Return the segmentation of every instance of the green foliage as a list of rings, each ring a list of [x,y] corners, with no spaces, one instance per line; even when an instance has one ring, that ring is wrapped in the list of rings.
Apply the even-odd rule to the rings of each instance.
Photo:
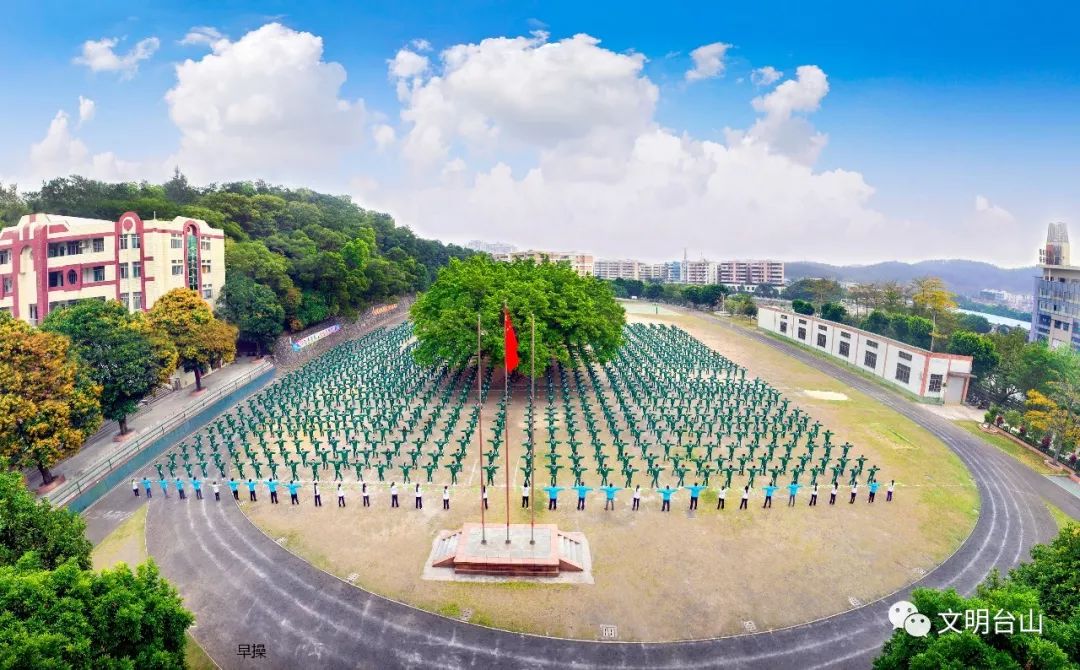
[[[842,287],[837,281],[829,279],[803,279],[792,283],[784,289],[784,297],[793,300],[800,300],[817,304],[822,304],[828,302],[838,302],[843,298],[844,292]]]
[[[951,336],[948,343],[948,352],[954,354],[973,356],[973,374],[980,378],[997,365],[1000,359],[995,347],[993,340],[986,336],[967,331],[956,331]]]
[[[35,565],[34,554],[29,554],[15,566],[0,567],[0,613],[0,667],[91,668],[184,668],[185,631],[195,619],[184,607],[176,590],[162,578],[152,561],[141,565],[133,572],[125,565],[98,573],[81,568],[74,559],[50,571]]]
[[[992,330],[992,325],[986,317],[974,314],[960,313],[956,313],[955,316],[957,329],[980,334],[989,334]]]
[[[753,318],[757,316],[757,306],[752,296],[747,293],[738,293],[725,300],[727,310],[732,314],[744,316]]]
[[[615,299],[610,283],[589,277],[580,277],[567,264],[524,261],[509,263],[495,262],[484,254],[462,261],[454,260],[438,274],[437,281],[413,304],[412,315],[419,344],[416,351],[417,360],[425,364],[445,359],[452,365],[463,365],[475,354],[477,346],[477,317],[481,318],[481,350],[494,360],[503,361],[504,353],[502,306],[506,304],[517,332],[523,372],[527,374],[530,351],[530,317],[535,317],[537,374],[541,374],[551,360],[569,363],[568,345],[589,346],[600,361],[610,360],[621,345],[625,313]]]
[[[157,300],[147,316],[154,327],[166,335],[176,349],[178,356],[178,364],[186,370],[195,373],[197,389],[201,389],[201,375],[209,365],[232,361],[235,355],[237,332],[235,328],[215,318],[207,305],[195,291],[187,289],[174,289]]]
[[[952,590],[914,589],[912,600],[919,612],[932,620],[932,632],[924,638],[913,637],[901,629],[893,634],[874,663],[875,670],[956,668],[1072,668],[1080,658],[1080,545],[1080,526],[1069,523],[1049,545],[1038,545],[1032,549],[1032,561],[1020,565],[1002,579],[994,570],[979,587],[973,597],[965,598]],[[988,610],[989,631],[965,630],[965,610]],[[1040,612],[1044,615],[1042,633],[1020,632],[1020,617],[1027,619],[1034,613],[1036,620]],[[939,615],[944,612],[961,613],[953,626],[964,632],[945,631],[947,621]],[[997,632],[996,618],[1003,619],[1013,616],[1013,633]]]
[[[1065,347],[1052,349],[1043,342],[1028,343],[1026,331],[1015,329],[1005,333],[997,332],[986,336],[994,345],[1000,360],[981,380],[981,387],[989,393],[993,401],[1000,403],[1011,397],[1024,396],[1031,390],[1047,395],[1053,395],[1053,384],[1080,379],[1080,356]]]
[[[19,472],[0,471],[0,566],[14,565],[25,553],[33,552],[39,565],[47,569],[52,569],[69,560],[84,569],[90,568],[92,546],[85,536],[85,522],[78,514],[62,508],[54,508],[46,501],[40,501],[28,491]]]
[[[155,334],[141,313],[130,313],[117,301],[83,300],[74,305],[50,312],[42,325],[43,330],[58,333],[68,337],[87,374],[102,387],[100,402],[104,418],[121,422],[123,428],[125,418],[137,409],[138,402],[168,378],[175,368],[177,357],[175,349],[168,339]]]
[[[814,305],[805,300],[799,299],[792,300],[792,308],[796,313],[811,316],[815,313]]]
[[[254,343],[258,354],[271,348],[276,338],[283,330],[284,311],[271,289],[243,275],[233,275],[228,278],[218,301],[218,316],[237,326],[239,339]]]
[[[828,302],[821,306],[820,315],[824,319],[840,323],[845,322],[847,315],[847,311],[840,303]]]

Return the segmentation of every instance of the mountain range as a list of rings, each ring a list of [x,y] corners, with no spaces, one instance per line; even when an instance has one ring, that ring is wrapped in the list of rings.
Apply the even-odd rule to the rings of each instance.
[[[997,289],[1019,294],[1032,294],[1032,278],[1039,272],[1035,266],[1016,268],[1003,268],[984,262],[954,259],[950,260],[931,260],[914,263],[891,261],[867,265],[856,265],[840,266],[814,262],[789,262],[785,264],[785,274],[790,282],[803,278],[828,278],[840,281],[865,283],[891,281],[906,283],[919,277],[932,276],[941,278],[951,291],[960,295],[975,296],[981,289]]]

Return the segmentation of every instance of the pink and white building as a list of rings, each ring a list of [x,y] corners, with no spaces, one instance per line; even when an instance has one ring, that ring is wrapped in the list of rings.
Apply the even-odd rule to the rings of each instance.
[[[83,299],[116,299],[132,310],[148,310],[159,297],[176,288],[196,289],[212,307],[225,281],[224,252],[224,234],[201,220],[181,217],[170,220],[143,220],[135,213],[129,211],[114,221],[45,214],[26,215],[14,226],[0,229],[0,310],[35,325],[41,322],[52,309]]]

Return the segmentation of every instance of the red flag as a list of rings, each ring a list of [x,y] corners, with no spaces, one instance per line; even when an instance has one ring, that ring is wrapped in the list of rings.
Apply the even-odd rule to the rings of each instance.
[[[518,350],[518,342],[516,334],[514,330],[508,310],[504,306],[504,352],[505,366],[508,373],[516,369],[519,363]]]

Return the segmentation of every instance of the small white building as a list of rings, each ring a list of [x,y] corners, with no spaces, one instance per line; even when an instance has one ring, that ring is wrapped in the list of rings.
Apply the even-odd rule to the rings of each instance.
[[[918,396],[938,399],[947,404],[960,403],[965,398],[972,375],[972,357],[930,351],[846,325],[770,306],[758,306],[758,326],[764,329],[821,351],[899,386]]]

